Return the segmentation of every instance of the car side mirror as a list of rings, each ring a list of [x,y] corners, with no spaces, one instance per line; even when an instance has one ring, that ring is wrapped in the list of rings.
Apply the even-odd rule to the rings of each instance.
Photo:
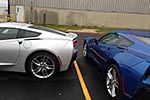
[[[94,40],[97,45],[98,45],[98,40],[95,38]]]

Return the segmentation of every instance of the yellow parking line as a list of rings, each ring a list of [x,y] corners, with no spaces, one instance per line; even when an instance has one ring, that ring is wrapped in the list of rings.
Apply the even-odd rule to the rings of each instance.
[[[84,81],[81,73],[79,67],[76,60],[75,62],[74,60],[74,65],[79,79],[81,87],[82,87],[82,90],[86,99],[87,100],[91,100],[91,98],[85,83]]]

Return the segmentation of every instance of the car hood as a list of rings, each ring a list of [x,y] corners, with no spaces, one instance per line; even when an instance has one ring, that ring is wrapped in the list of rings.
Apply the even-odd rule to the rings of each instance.
[[[134,55],[143,59],[148,60],[150,61],[150,47],[148,47],[147,50],[139,50],[131,48],[128,48],[128,52]]]
[[[149,52],[145,52],[131,48],[127,48],[127,52],[122,52],[116,54],[116,56],[115,54],[113,58],[119,63],[117,64],[121,64],[129,67],[132,67],[136,65],[146,61],[146,62],[150,62],[150,53]]]

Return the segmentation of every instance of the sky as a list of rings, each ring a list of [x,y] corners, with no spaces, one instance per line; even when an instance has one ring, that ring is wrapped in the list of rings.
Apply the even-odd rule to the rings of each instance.
[[[0,0],[0,14],[7,14],[8,12],[8,0]]]
[[[0,7],[8,7],[8,0],[0,0]]]

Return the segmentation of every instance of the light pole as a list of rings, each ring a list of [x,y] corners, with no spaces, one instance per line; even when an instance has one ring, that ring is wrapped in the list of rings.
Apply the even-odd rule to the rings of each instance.
[[[10,0],[8,0],[8,6],[7,10],[8,8],[7,17],[7,22],[11,21],[10,20]]]
[[[8,14],[10,14],[10,0],[8,0]]]

